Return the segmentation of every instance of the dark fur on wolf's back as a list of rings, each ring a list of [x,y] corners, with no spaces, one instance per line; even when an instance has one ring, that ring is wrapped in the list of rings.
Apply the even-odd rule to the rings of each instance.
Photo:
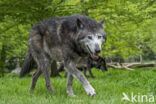
[[[76,60],[80,57],[87,56],[90,54],[84,45],[85,44],[80,41],[83,39],[90,33],[93,34],[97,33],[104,34],[103,37],[105,36],[102,25],[103,21],[99,23],[92,19],[88,17],[79,15],[75,15],[73,16],[61,17],[46,19],[37,23],[38,24],[34,25],[30,31],[28,49],[25,60],[24,61],[21,72],[20,73],[20,77],[22,77],[31,70],[35,62],[37,64],[38,68],[38,69],[34,74],[32,80],[31,88],[29,89],[34,89],[38,78],[39,78],[42,72],[44,76],[46,81],[46,86],[48,90],[52,92],[53,90],[51,84],[49,75],[49,71],[51,63],[53,60],[60,61],[64,60],[66,66],[68,70],[69,74],[67,86],[67,90],[68,94],[73,95],[74,95],[71,87],[73,76],[73,75],[77,77],[79,79],[83,86],[86,92],[91,95],[95,95],[95,91],[89,83],[83,74],[76,69],[75,64]]]

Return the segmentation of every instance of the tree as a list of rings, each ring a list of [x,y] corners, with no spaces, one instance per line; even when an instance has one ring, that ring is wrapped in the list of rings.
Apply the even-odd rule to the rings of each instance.
[[[156,51],[156,29],[155,31],[156,25],[156,17],[155,12],[156,0],[126,0],[128,1],[120,0],[73,0],[26,0],[28,1],[22,0],[1,0],[0,3],[0,46],[1,60],[0,58],[1,67],[5,67],[14,56],[20,59],[20,63],[22,63],[24,57],[27,49],[27,45],[28,41],[29,31],[33,24],[43,19],[47,18],[63,16],[71,15],[76,14],[81,14],[86,15],[93,18],[97,21],[104,17],[105,19],[104,28],[106,32],[107,36],[107,42],[103,45],[103,49],[100,55],[105,57],[113,61],[113,60],[122,62],[126,60],[132,59],[138,59],[141,54],[144,59],[156,59],[155,55]],[[0,68],[3,69],[5,68]]]

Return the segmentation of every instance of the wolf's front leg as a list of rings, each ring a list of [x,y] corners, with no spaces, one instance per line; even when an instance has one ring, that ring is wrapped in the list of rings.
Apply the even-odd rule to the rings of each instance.
[[[85,90],[88,95],[94,96],[96,93],[94,89],[90,84],[86,78],[76,67],[76,66],[73,61],[66,61],[65,64],[66,67],[68,72],[72,74],[74,76],[78,78],[82,84]]]
[[[68,77],[67,88],[67,92],[70,96],[74,97],[75,96],[72,89],[72,84],[73,78],[72,73],[71,75],[68,71]]]

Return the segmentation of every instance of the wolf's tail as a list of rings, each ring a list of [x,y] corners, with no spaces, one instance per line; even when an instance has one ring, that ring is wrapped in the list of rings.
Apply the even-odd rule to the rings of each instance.
[[[24,62],[22,66],[22,68],[20,72],[20,76],[19,77],[21,78],[25,76],[26,74],[30,72],[34,64],[34,61],[32,56],[29,50],[28,49],[26,56],[24,60]]]

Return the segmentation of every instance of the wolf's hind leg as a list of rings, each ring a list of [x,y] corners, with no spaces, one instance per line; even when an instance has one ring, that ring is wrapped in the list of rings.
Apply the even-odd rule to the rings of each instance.
[[[72,84],[73,78],[72,73],[71,75],[68,71],[68,77],[67,88],[67,92],[69,95],[74,97],[75,96],[72,89]]]
[[[30,90],[33,90],[35,88],[36,84],[37,81],[42,72],[40,69],[36,69],[38,70],[33,74],[32,78],[32,82],[31,85]]]
[[[87,78],[87,70],[88,69],[84,68],[83,67],[84,74]]]
[[[46,84],[47,89],[51,92],[53,92],[53,90],[50,80],[50,76],[48,68],[49,69],[49,67],[44,69],[43,70],[43,74],[45,78]]]
[[[45,55],[44,54],[42,58],[42,55],[40,55],[40,58],[39,67],[43,73],[44,77],[45,77],[46,85],[47,89],[51,92],[53,92],[53,90],[50,80],[50,74],[49,74],[51,63],[50,64],[50,59]]]
[[[94,77],[91,71],[91,68],[89,68],[87,69],[91,78],[95,78]]]
[[[36,51],[34,55],[33,55],[35,60],[36,60],[38,66],[38,70],[42,70],[41,71],[43,74],[45,78],[46,84],[47,89],[51,92],[53,92],[53,90],[50,80],[50,74],[49,74],[51,62],[50,58],[48,57],[46,53],[45,53],[41,50],[39,52],[38,50],[38,54]]]

